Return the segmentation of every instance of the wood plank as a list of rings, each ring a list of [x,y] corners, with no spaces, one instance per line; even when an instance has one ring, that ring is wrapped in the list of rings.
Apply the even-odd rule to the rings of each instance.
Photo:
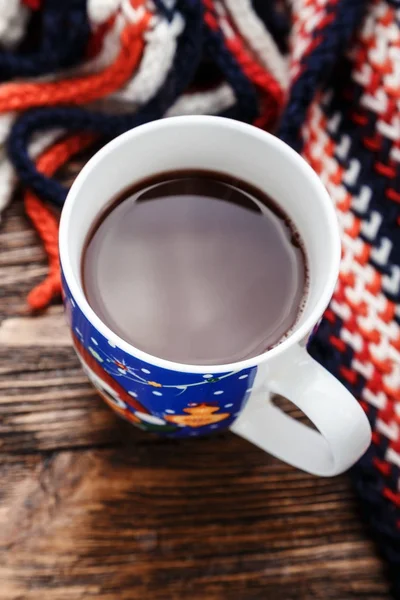
[[[62,306],[55,306],[50,308],[43,314],[35,316],[32,315],[24,317],[12,317],[4,319],[0,325],[0,348],[6,346],[10,347],[19,346],[71,346],[70,335],[64,317]]]
[[[127,437],[122,448],[51,453],[44,458],[38,455],[3,463],[0,471],[3,484],[0,517],[0,548],[6,551],[0,567],[0,579],[8,582],[9,598],[46,599],[95,597],[100,600],[123,598],[133,600],[145,598],[339,598],[343,600],[351,598],[388,599],[382,568],[376,559],[372,545],[365,537],[347,478],[337,478],[333,481],[313,478],[278,463],[244,441],[227,434],[211,440],[166,443],[140,433]]]

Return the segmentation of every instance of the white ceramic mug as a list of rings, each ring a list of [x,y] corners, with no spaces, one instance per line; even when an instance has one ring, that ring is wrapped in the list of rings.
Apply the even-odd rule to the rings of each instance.
[[[65,304],[75,346],[84,368],[104,399],[121,415],[141,428],[174,437],[194,436],[227,428],[288,463],[313,474],[331,476],[345,471],[362,455],[369,445],[371,432],[366,416],[355,399],[346,388],[308,354],[305,347],[310,334],[320,319],[332,295],[338,275],[340,255],[340,240],[335,211],[326,190],[314,172],[299,155],[279,139],[252,126],[218,117],[190,116],[165,119],[138,127],[115,139],[97,153],[82,170],[71,188],[63,210],[60,229],[60,248]],[[174,363],[148,354],[130,345],[107,327],[89,306],[82,289],[81,264],[84,243],[89,231],[110,200],[133,183],[155,174],[180,169],[206,169],[234,175],[266,191],[294,222],[304,242],[308,261],[310,283],[306,305],[291,335],[272,349],[256,357],[226,365],[205,366]],[[288,398],[303,411],[315,425],[316,431],[288,416],[270,401],[272,392]]]

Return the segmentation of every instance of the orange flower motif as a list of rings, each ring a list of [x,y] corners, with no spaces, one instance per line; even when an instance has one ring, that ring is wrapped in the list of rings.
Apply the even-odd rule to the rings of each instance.
[[[147,381],[148,384],[153,387],[162,387],[162,384],[159,383],[154,381]]]

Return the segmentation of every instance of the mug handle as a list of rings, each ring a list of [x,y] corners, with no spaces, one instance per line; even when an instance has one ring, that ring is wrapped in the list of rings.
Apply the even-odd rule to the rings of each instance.
[[[318,432],[287,415],[267,400],[265,387],[253,392],[238,418],[231,426],[231,430],[264,450],[291,465],[312,474],[322,476],[335,476],[345,471],[359,459],[369,446],[371,439],[371,430],[367,417],[357,401],[341,383],[308,354],[305,348],[296,345],[271,365],[268,383],[268,392],[282,395],[295,404],[314,424]]]

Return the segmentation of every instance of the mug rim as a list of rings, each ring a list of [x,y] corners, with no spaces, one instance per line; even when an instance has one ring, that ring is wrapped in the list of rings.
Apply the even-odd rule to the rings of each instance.
[[[299,154],[283,141],[271,134],[252,125],[218,116],[195,115],[170,117],[140,125],[116,137],[98,151],[83,167],[70,188],[61,215],[59,233],[59,248],[61,269],[72,297],[88,321],[107,339],[124,352],[144,362],[169,370],[194,373],[219,373],[231,371],[236,372],[256,366],[280,355],[295,344],[301,342],[312,330],[322,315],[329,303],[335,288],[339,272],[341,253],[341,244],[338,223],[332,200],[322,182],[314,170]],[[291,160],[297,162],[298,167],[305,177],[312,179],[331,229],[331,263],[327,268],[327,280],[322,293],[308,317],[287,337],[273,347],[254,357],[226,364],[204,365],[175,362],[149,354],[124,340],[105,324],[91,307],[85,297],[81,283],[75,275],[69,257],[69,246],[71,242],[70,230],[73,207],[78,200],[82,185],[88,174],[97,168],[102,161],[120,145],[136,136],[162,127],[173,128],[177,125],[188,126],[207,123],[215,127],[221,126],[242,131],[246,135],[253,136],[275,148],[278,153],[285,155]],[[280,199],[274,199],[278,204]]]

